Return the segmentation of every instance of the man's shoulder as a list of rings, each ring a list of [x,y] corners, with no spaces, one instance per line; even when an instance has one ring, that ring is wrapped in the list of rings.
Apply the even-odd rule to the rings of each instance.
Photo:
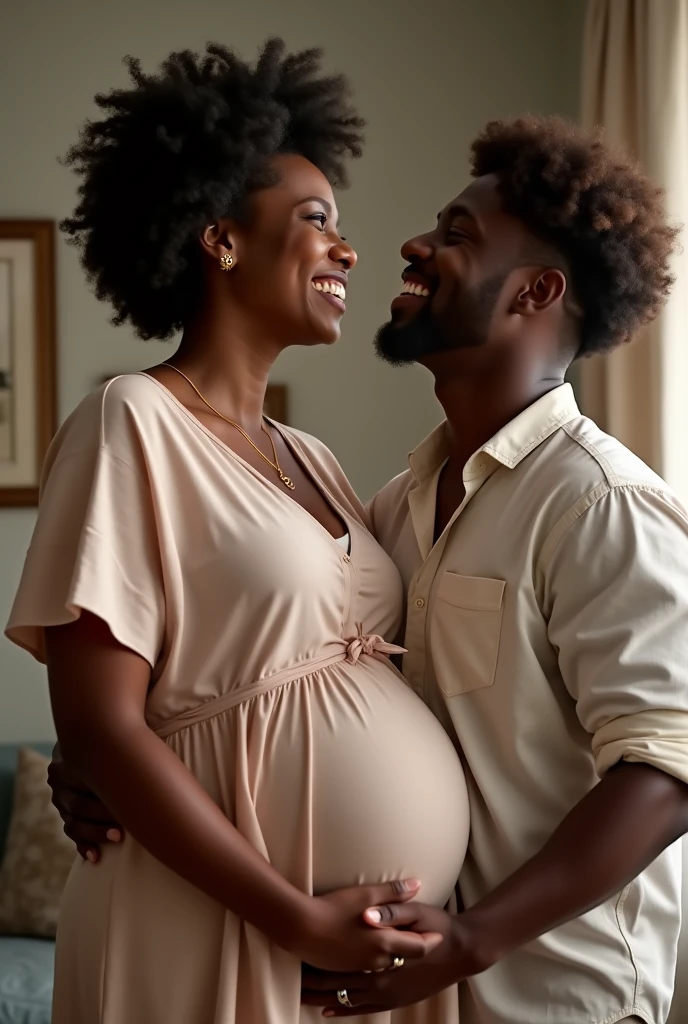
[[[582,415],[564,424],[563,431],[567,441],[570,469],[584,483],[589,483],[591,487],[606,483],[609,487],[626,486],[636,486],[669,491],[667,483],[640,458],[615,437],[606,433],[593,421]]]
[[[688,513],[672,487],[618,439],[606,433],[591,420],[581,415],[565,424],[541,451],[541,460],[533,462],[534,473],[522,480],[539,510],[538,518],[544,530],[540,558],[545,565],[564,538],[580,539],[580,531],[570,529],[577,522],[588,526],[584,535],[593,536],[596,530],[606,531],[607,543],[625,544],[626,538],[639,529],[665,529],[670,521],[677,523],[684,533],[688,527]]]
[[[606,433],[591,420],[583,416],[577,416],[566,423],[524,462],[521,485],[540,509],[548,509],[547,517],[557,519],[582,503],[587,506],[613,491],[650,491],[665,497],[673,504],[677,499],[670,486],[641,459],[616,438]]]

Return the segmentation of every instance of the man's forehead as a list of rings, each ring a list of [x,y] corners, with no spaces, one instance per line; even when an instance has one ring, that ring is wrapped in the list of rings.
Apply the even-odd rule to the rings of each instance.
[[[502,211],[502,202],[498,187],[498,178],[494,175],[485,175],[472,180],[468,186],[444,207],[442,213],[446,213],[456,209],[474,216],[478,219],[483,215]]]

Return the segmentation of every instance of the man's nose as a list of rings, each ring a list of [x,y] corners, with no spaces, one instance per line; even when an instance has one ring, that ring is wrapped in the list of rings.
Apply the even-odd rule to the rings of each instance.
[[[401,248],[401,255],[408,263],[422,263],[431,259],[434,253],[434,246],[432,242],[432,235],[428,233],[416,236],[406,241]]]

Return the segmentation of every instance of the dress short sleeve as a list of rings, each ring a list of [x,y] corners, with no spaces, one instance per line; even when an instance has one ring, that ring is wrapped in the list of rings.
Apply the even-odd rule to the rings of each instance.
[[[122,422],[116,452],[102,442],[98,415],[93,416],[95,400],[89,397],[57,436],[47,460],[42,483],[39,514],[6,632],[9,639],[28,650],[39,660],[45,662],[45,627],[70,623],[85,610],[103,619],[118,642],[143,656],[153,667],[161,647],[164,633],[164,592],[152,493],[143,455]]]

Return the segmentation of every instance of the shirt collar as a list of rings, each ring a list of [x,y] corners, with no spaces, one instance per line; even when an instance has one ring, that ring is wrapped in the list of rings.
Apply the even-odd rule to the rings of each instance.
[[[472,466],[477,456],[483,453],[508,468],[513,469],[529,454],[563,425],[580,415],[571,384],[563,384],[548,392],[512,420],[492,437],[468,462],[464,475],[477,475]],[[436,428],[414,451],[409,457],[410,468],[419,484],[436,472],[449,455],[446,420]],[[484,460],[478,459],[476,467],[479,473],[485,470]]]

